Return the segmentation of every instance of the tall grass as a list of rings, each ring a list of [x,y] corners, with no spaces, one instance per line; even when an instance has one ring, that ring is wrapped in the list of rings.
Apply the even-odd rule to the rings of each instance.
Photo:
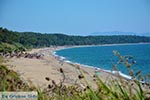
[[[117,51],[113,51],[115,55],[119,58],[117,64],[116,62],[115,66],[117,70],[117,66],[122,63],[126,67],[129,72],[129,75],[132,76],[132,79],[125,79],[118,74],[117,77],[118,78],[113,78],[108,80],[104,82],[102,81],[97,73],[96,72],[93,78],[94,80],[95,78],[95,83],[97,84],[97,88],[96,90],[92,88],[91,87],[88,82],[88,81],[85,76],[82,69],[77,65],[77,66],[74,65],[80,73],[78,77],[81,80],[79,81],[84,81],[84,82],[86,86],[87,87],[83,88],[74,84],[73,86],[69,87],[66,86],[61,83],[61,85],[58,85],[53,82],[48,92],[47,90],[46,93],[48,93],[50,97],[53,97],[53,99],[69,100],[149,100],[150,98],[149,92],[147,90],[149,85],[148,84],[150,83],[145,83],[143,84],[147,84],[146,89],[137,77],[141,74],[141,71],[135,72],[135,75],[131,68],[136,62],[133,58],[132,56],[121,56]],[[65,75],[62,68],[60,68],[60,72],[62,73],[63,77]],[[65,89],[66,90],[62,90],[62,86],[63,88],[65,86]],[[53,89],[51,90],[52,87],[56,88],[53,91]],[[64,77],[63,79],[64,81]]]
[[[64,80],[66,79],[65,73],[61,67],[59,71],[62,75],[62,79],[59,84],[54,81],[55,80],[50,80],[49,77],[44,78],[49,82],[49,84],[46,89],[42,90],[39,88],[34,89],[38,92],[38,100],[150,100],[150,84],[144,81],[145,78],[141,77],[142,76],[141,71],[135,72],[132,71],[132,66],[137,63],[136,62],[133,58],[132,56],[121,56],[117,51],[113,51],[116,56],[118,57],[118,61],[117,63],[113,65],[113,66],[117,67],[115,68],[116,70],[118,65],[119,67],[119,64],[124,64],[124,68],[125,66],[129,72],[129,75],[133,77],[131,78],[133,79],[129,80],[122,78],[118,73],[117,77],[115,76],[112,77],[107,80],[101,80],[98,73],[93,74],[93,80],[95,80],[95,83],[97,87],[97,89],[93,89],[89,84],[83,71],[80,67],[79,65],[73,65],[80,73],[78,77],[80,81],[84,83],[85,87],[82,87],[78,84],[74,84],[69,86],[64,84]],[[9,70],[4,66],[0,65],[0,91],[20,91],[18,90],[25,91],[29,91],[33,90],[33,88],[32,88],[25,84],[23,86],[23,82],[20,80],[18,75],[14,72],[10,70]],[[141,82],[142,79],[142,84]]]
[[[12,70],[7,69],[7,67],[2,65],[0,65],[0,91],[30,91],[36,89],[33,87],[29,87],[28,84],[21,80],[18,74]]]

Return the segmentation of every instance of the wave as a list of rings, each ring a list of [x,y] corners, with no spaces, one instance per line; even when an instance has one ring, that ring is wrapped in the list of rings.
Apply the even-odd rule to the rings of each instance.
[[[113,74],[118,75],[118,74],[123,77],[127,79],[132,79],[132,77],[123,73],[119,71],[112,71]]]
[[[80,65],[82,67],[94,68],[96,71],[97,72],[104,72],[109,73],[116,76],[117,75],[119,75],[124,78],[130,80],[132,79],[132,77],[123,73],[119,71],[115,71],[102,69],[94,66],[90,66],[88,65],[82,64],[75,62],[73,62],[62,56],[60,56],[56,54],[58,52],[54,51],[53,54],[55,57],[56,57],[61,61],[65,62],[69,64],[73,64]]]

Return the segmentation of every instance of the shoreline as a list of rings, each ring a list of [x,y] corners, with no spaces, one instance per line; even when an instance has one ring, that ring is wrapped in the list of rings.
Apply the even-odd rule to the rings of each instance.
[[[80,76],[80,73],[76,67],[76,64],[69,64],[65,62],[64,61],[62,66],[61,61],[60,63],[59,59],[55,58],[52,53],[56,48],[52,48],[46,48],[34,49],[31,51],[28,52],[31,53],[40,53],[44,54],[44,57],[42,59],[38,59],[32,58],[33,59],[27,58],[19,58],[19,59],[15,57],[7,59],[10,61],[4,63],[9,69],[13,70],[19,74],[22,80],[23,80],[27,83],[32,83],[34,86],[39,87],[43,89],[47,88],[47,86],[52,82],[45,80],[48,76],[51,81],[54,80],[58,85],[62,80],[62,73],[60,73],[60,69],[61,67],[64,71],[66,78],[64,82],[65,85],[79,84],[80,85],[85,86],[83,82],[82,83],[78,77],[79,74]],[[97,84],[93,85],[93,82],[92,77],[94,74],[94,69],[92,68],[82,68],[80,69],[84,72],[85,76],[89,82],[90,86],[91,84],[94,89],[96,85]],[[58,49],[65,48],[63,47],[57,47],[57,50]]]
[[[80,48],[84,47],[83,48],[85,47],[89,47],[102,46],[118,46],[131,45],[139,45],[146,44],[150,44],[148,41],[148,43],[142,43],[144,42],[139,43],[128,43],[114,44],[107,44],[93,45],[83,45],[69,46],[57,46],[59,47],[63,47],[64,48],[59,48],[53,52],[65,49]],[[56,47],[56,48],[57,48],[57,47]]]
[[[43,89],[47,87],[50,82],[45,80],[46,76],[50,78],[50,80],[54,80],[57,84],[58,83],[62,80],[62,75],[59,70],[62,67],[66,76],[65,84],[68,85],[75,84],[75,82],[80,85],[83,85],[84,83],[78,79],[78,75],[80,75],[80,73],[78,70],[77,66],[79,66],[89,83],[93,88],[96,88],[96,85],[94,81],[93,80],[93,75],[95,74],[96,70],[97,69],[98,69],[98,71],[99,75],[103,81],[107,80],[109,76],[109,79],[115,78],[119,75],[116,74],[116,75],[111,72],[107,71],[104,69],[100,69],[94,67],[88,67],[85,65],[80,64],[76,63],[61,62],[55,55],[54,57],[54,52],[58,51],[56,50],[61,50],[71,48],[75,48],[72,46],[60,46],[56,47],[50,47],[46,48],[34,49],[31,51],[28,52],[31,53],[39,53],[44,54],[44,55],[43,59],[39,59],[19,58],[19,59],[14,57],[14,58],[7,59],[10,61],[4,64],[7,66],[8,66],[8,68],[13,70],[18,73],[19,73],[20,77],[27,82],[32,82],[36,87],[40,87]],[[125,79],[130,80],[125,77],[124,77]]]
[[[145,43],[143,42],[139,43],[127,43],[113,44],[106,44],[92,45],[79,45],[67,46],[67,45],[65,46],[58,46],[59,47],[65,47],[64,49],[66,49],[66,47],[68,48],[74,48],[83,47],[87,47],[100,46],[114,46],[127,45],[135,45],[146,44],[150,44],[150,42]],[[62,50],[63,48],[60,49]],[[57,46],[56,46],[56,47],[57,47]]]
[[[106,70],[104,69],[93,66],[91,66],[79,63],[75,62],[73,62],[69,60],[62,56],[57,55],[56,52],[60,50],[68,49],[77,48],[91,47],[100,46],[117,46],[132,45],[139,45],[146,44],[150,44],[150,43],[125,43],[123,44],[111,44],[97,45],[85,45],[81,46],[83,45],[77,46],[66,46],[62,48],[60,48],[56,50],[53,51],[53,55],[57,57],[58,56],[60,60],[62,60],[67,63],[75,64],[79,64],[81,66],[86,68],[90,68],[100,70],[107,73],[115,75],[118,74],[125,79],[130,80],[131,80],[131,76],[130,76],[119,71]]]

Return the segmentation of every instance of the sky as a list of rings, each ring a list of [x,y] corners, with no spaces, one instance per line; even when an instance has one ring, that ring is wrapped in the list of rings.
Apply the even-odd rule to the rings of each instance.
[[[62,33],[74,35],[72,34],[78,34],[83,35],[95,32],[109,32],[113,31],[132,32],[141,33],[150,32],[150,0],[0,0],[0,27],[8,28],[10,30],[22,32],[27,31],[29,31],[47,33]]]

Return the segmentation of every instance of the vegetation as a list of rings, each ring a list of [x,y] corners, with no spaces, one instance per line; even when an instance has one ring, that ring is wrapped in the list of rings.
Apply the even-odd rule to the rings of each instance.
[[[132,76],[132,80],[127,80],[123,78],[118,74],[117,73],[118,78],[113,78],[109,80],[103,81],[99,78],[98,72],[96,72],[93,76],[93,80],[95,80],[95,84],[97,85],[97,89],[96,90],[92,89],[87,80],[84,74],[80,68],[79,66],[75,66],[80,73],[78,77],[79,79],[85,83],[85,88],[82,87],[76,84],[70,86],[66,86],[64,83],[65,78],[65,73],[62,68],[60,68],[60,72],[62,75],[62,81],[58,84],[56,84],[54,80],[49,80],[48,76],[45,79],[50,82],[47,88],[43,90],[31,86],[26,83],[22,80],[20,79],[19,75],[15,72],[11,70],[7,69],[7,67],[2,65],[3,59],[0,55],[0,91],[27,91],[36,90],[38,93],[38,99],[41,100],[149,100],[150,98],[150,83],[146,82],[142,76],[140,71],[136,72],[131,71],[132,65],[136,64],[133,58],[134,57],[126,56],[121,56],[118,52],[114,51],[114,53],[119,59],[117,63],[113,65],[114,69],[117,69],[118,64],[124,64],[128,71],[129,71],[129,75]],[[103,44],[124,43],[131,43],[150,42],[150,37],[132,36],[71,36],[60,34],[44,34],[29,32],[16,32],[10,31],[6,29],[0,28],[0,52],[5,53],[10,53],[23,51],[27,50],[25,48],[45,47],[53,45],[53,46],[64,45],[96,45]]]
[[[82,71],[79,66],[75,66],[80,73],[79,77],[78,78],[85,83],[85,88],[83,88],[79,86],[76,84],[73,85],[68,87],[64,85],[63,81],[58,84],[57,85],[53,79],[48,86],[48,89],[47,89],[43,91],[38,91],[40,95],[39,100],[60,100],[58,99],[65,100],[149,100],[150,98],[150,93],[149,89],[150,87],[150,83],[145,82],[143,83],[136,79],[141,73],[137,72],[136,74],[133,73],[131,69],[130,69],[135,62],[130,62],[129,60],[135,61],[134,60],[134,59],[129,56],[122,56],[116,51],[114,51],[114,53],[119,59],[115,67],[116,67],[121,63],[125,65],[130,74],[128,75],[132,75],[132,80],[128,80],[121,77],[119,73],[117,76],[119,78],[113,78],[104,82],[100,79],[98,73],[95,73],[95,75],[93,75],[93,80],[94,78],[96,85],[97,83],[97,88],[96,90],[92,89],[87,80],[85,77],[84,73]],[[63,70],[64,69],[60,68],[60,73],[62,73],[62,77],[66,77],[63,75],[65,75]],[[47,81],[50,81],[49,78],[46,78]],[[64,78],[63,79],[64,81]]]
[[[71,45],[94,45],[107,44],[111,44],[128,43],[139,43],[144,42],[142,43],[149,42],[150,42],[150,37],[138,36],[123,35],[113,36],[72,36],[61,34],[45,34],[30,32],[17,32],[11,31],[5,28],[0,28],[0,43],[16,44],[16,43],[21,46],[22,45],[26,47],[26,48],[35,47],[33,48],[42,47],[56,46]]]
[[[65,73],[63,70],[63,68],[60,68],[60,72],[62,75],[62,81],[61,79],[60,83],[56,84],[54,80],[50,80],[47,76],[45,79],[50,82],[46,89],[42,90],[40,88],[36,88],[30,84],[31,85],[29,85],[22,80],[20,79],[19,75],[15,72],[6,68],[6,67],[1,64],[0,65],[0,91],[33,91],[33,90],[38,92],[38,100],[149,100],[150,98],[150,93],[149,89],[150,87],[150,83],[146,83],[146,82],[143,83],[136,79],[141,73],[138,73],[140,72],[134,74],[130,68],[131,68],[134,63],[135,65],[133,58],[132,58],[129,56],[121,56],[118,52],[114,51],[114,53],[119,59],[115,65],[116,69],[118,65],[122,63],[129,71],[129,75],[133,76],[132,77],[132,80],[127,80],[121,77],[119,73],[117,76],[119,78],[110,78],[109,80],[103,81],[100,79],[99,74],[97,71],[93,76],[93,81],[94,79],[96,86],[97,84],[97,89],[94,89],[89,85],[87,80],[82,69],[80,69],[80,66],[74,65],[76,68],[80,73],[78,77],[84,84],[85,87],[83,87],[77,84],[69,85],[71,86],[66,86],[64,83],[65,77],[66,79]],[[3,62],[3,61],[2,57],[0,61]]]
[[[30,91],[35,90],[35,88],[32,84],[32,88],[31,86],[29,87],[28,83],[26,83],[21,79],[20,78],[18,74],[12,70],[9,70],[6,66],[2,65],[2,62],[4,62],[4,58],[3,60],[2,56],[0,56],[0,91]]]

